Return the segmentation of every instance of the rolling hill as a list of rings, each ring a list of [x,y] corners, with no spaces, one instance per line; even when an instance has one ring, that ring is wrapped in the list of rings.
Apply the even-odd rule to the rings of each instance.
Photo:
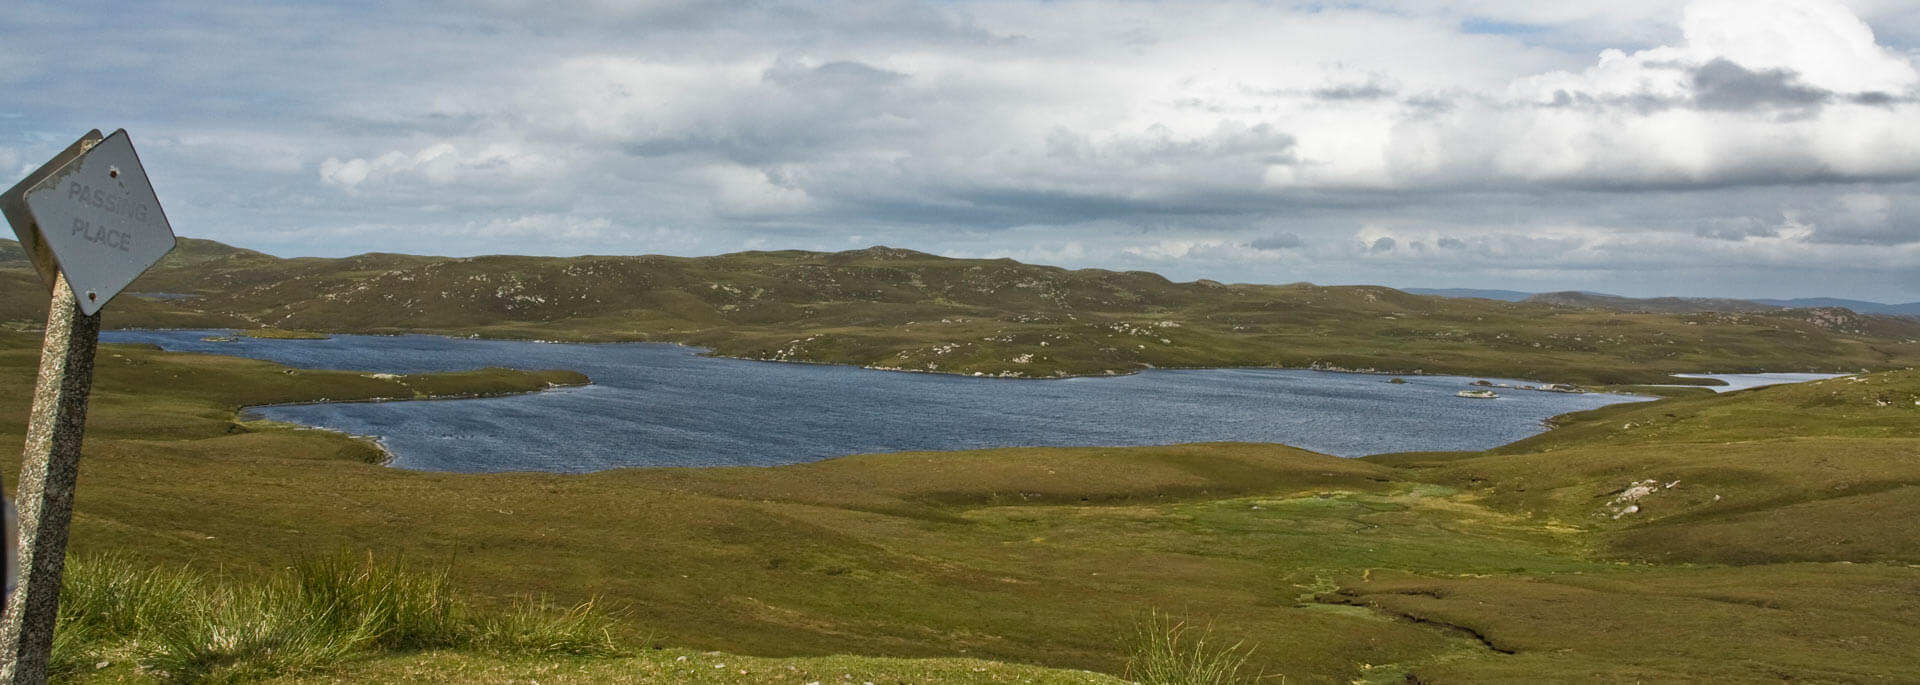
[[[708,257],[627,256],[442,258],[391,254],[285,259],[204,240],[182,239],[180,247],[105,310],[108,327],[223,327],[607,341],[669,341],[709,347],[718,354],[754,359],[835,363],[914,371],[1035,377],[1120,373],[1155,367],[1255,366],[1519,376],[1581,383],[1647,383],[1677,372],[1838,371],[1903,368],[1920,360],[1920,322],[1833,309],[1666,313],[1617,311],[1544,302],[1504,302],[1419,296],[1383,287],[1175,283],[1155,274],[1027,265],[1008,260],[964,260],[884,247],[836,253],[748,252]],[[0,304],[0,324],[19,331],[37,326],[45,310],[41,298],[21,294]],[[24,293],[43,287],[29,267],[0,265],[0,291]]]
[[[1628,311],[1697,313],[1702,312],[1745,312],[1775,309],[1844,308],[1862,314],[1920,317],[1920,302],[1893,304],[1829,297],[1781,299],[1693,298],[1670,297],[1650,298],[1634,298],[1582,291],[1568,291],[1548,293],[1530,293],[1521,291],[1456,288],[1405,288],[1408,293],[1454,298],[1474,298],[1507,301],[1536,301],[1580,307],[1594,307]]]

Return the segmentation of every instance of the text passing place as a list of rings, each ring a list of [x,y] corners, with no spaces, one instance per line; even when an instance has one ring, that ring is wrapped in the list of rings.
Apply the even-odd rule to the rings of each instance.
[[[124,129],[105,138],[80,157],[26,192],[25,200],[42,237],[71,286],[80,309],[87,315],[92,315],[175,246],[175,238],[151,184]]]

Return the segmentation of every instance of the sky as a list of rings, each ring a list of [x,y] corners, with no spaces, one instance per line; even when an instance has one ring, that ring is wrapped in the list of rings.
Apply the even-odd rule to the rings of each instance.
[[[0,185],[9,185],[91,128],[129,130],[176,232],[287,256],[341,256],[374,251],[445,255],[709,254],[764,249],[846,250],[882,244],[956,257],[1002,257],[1061,266],[1153,271],[1178,280],[1598,291],[1632,296],[1843,297],[1895,303],[1920,300],[1920,6],[1910,0],[1608,0],[1365,0],[1310,2],[755,0],[534,0],[269,2],[10,0],[0,37]]]

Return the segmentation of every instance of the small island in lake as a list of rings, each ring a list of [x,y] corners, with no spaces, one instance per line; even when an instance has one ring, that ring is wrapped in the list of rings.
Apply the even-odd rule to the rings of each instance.
[[[332,337],[327,334],[309,331],[291,330],[269,327],[254,329],[238,331],[239,336],[262,339],[301,340],[326,340]]]

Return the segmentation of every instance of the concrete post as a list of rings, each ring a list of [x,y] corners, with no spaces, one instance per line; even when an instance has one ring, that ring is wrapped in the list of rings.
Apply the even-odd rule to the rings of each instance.
[[[7,602],[0,635],[0,681],[30,685],[45,684],[56,619],[84,427],[100,324],[98,315],[87,316],[80,312],[64,274],[56,276],[15,501],[20,512],[20,583]]]

